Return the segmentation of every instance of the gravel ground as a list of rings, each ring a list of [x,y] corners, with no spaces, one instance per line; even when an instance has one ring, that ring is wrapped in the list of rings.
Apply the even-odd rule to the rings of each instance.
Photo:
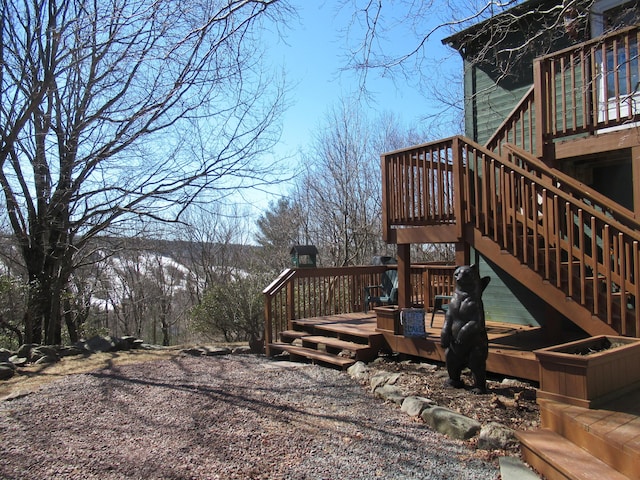
[[[453,441],[428,429],[422,421],[410,418],[395,407],[380,401],[345,373],[317,366],[279,362],[252,355],[211,357],[181,356],[168,360],[108,367],[91,373],[68,375],[25,397],[0,403],[0,478],[5,479],[367,479],[500,479],[497,460],[483,457],[466,443]]]

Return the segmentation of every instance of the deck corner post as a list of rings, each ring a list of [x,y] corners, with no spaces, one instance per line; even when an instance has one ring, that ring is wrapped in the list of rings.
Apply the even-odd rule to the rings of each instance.
[[[399,308],[406,308],[410,307],[411,295],[411,285],[410,272],[411,268],[410,253],[410,244],[397,244],[398,268],[398,304]]]
[[[271,298],[269,294],[265,293],[264,312],[264,316],[265,320],[264,325],[264,334],[263,334],[265,349],[265,353],[267,357],[271,357],[271,348],[270,346],[273,341],[272,332],[272,323],[273,323]]]
[[[542,159],[545,152],[545,139],[549,126],[548,118],[549,112],[547,106],[549,89],[547,83],[549,81],[544,70],[543,59],[536,59],[533,64],[534,86],[535,95],[534,96],[535,120],[535,155]]]

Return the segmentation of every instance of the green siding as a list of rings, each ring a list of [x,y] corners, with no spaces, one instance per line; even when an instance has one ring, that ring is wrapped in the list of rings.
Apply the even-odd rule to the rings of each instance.
[[[465,109],[465,122],[466,128],[465,135],[477,142],[484,145],[524,96],[530,87],[531,83],[517,86],[504,82],[497,84],[490,74],[479,68],[466,65],[468,73],[465,77],[465,90],[466,106],[471,108]]]
[[[491,281],[482,296],[486,314],[486,320],[491,321],[533,326],[541,326],[547,313],[546,304],[524,287],[505,271],[491,263],[472,248],[472,258],[476,257],[476,262],[479,266],[481,276],[491,276]]]

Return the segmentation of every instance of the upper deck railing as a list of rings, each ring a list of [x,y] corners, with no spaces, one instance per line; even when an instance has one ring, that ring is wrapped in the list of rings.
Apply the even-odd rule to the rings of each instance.
[[[383,205],[383,236],[388,240],[390,230],[397,226],[407,227],[442,226],[442,225],[455,226],[460,225],[455,221],[459,214],[459,200],[456,196],[456,178],[461,172],[456,160],[459,156],[457,142],[450,138],[384,154],[381,158],[383,189],[382,195]],[[459,237],[462,232],[457,232]]]
[[[634,123],[640,120],[640,63],[638,59],[640,48],[640,26],[635,25],[536,59],[533,66],[534,85],[503,123],[486,145],[491,151],[499,151],[503,143],[511,143],[541,158],[545,152],[544,146],[556,140],[576,135],[585,135]]]

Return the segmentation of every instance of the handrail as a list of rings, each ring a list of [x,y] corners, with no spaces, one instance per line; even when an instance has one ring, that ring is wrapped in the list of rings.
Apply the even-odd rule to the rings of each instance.
[[[530,171],[518,165],[518,161],[499,158],[495,154],[467,139],[460,137],[461,163],[465,165],[464,181],[460,186],[463,190],[466,219],[481,233],[495,242],[565,294],[566,298],[572,298],[621,334],[636,336],[640,333],[640,309],[635,308],[636,300],[640,295],[640,282],[636,281],[640,266],[640,232],[613,218],[596,203],[592,204],[584,200],[595,199],[596,195],[576,197],[576,191],[564,191],[569,184],[568,179],[561,185],[547,174],[541,175],[539,171]],[[527,156],[526,152],[519,151],[519,157]]]
[[[535,59],[533,70],[534,83],[486,143],[486,147],[501,154],[501,146],[505,143],[511,143],[528,152],[540,157],[544,154],[544,145],[550,143],[559,138],[582,134],[592,134],[601,129],[620,126],[640,119],[640,95],[638,81],[638,52],[640,48],[640,26],[635,25]]]
[[[519,102],[505,119],[485,145],[490,151],[496,151],[500,156],[502,153],[502,145],[505,143],[513,143],[531,153],[536,154],[535,127],[535,108],[534,101],[535,89],[533,84]]]
[[[268,287],[264,289],[265,303],[265,343],[267,354],[270,354],[270,345],[280,332],[290,329],[294,319],[307,318],[361,311],[364,307],[364,286],[369,285],[376,285],[381,283],[381,274],[389,267],[385,266],[355,266],[353,267],[304,268],[287,269]]]
[[[563,292],[565,297],[573,299],[623,335],[640,335],[640,309],[635,309],[636,297],[640,297],[640,282],[636,281],[636,272],[640,273],[640,230],[636,221],[606,198],[558,171],[550,169],[531,155],[514,146],[507,145],[508,154],[504,158],[466,138],[458,136],[384,155],[383,159],[401,166],[388,169],[384,190],[386,197],[406,204],[415,201],[401,196],[419,189],[412,185],[423,180],[410,177],[409,172],[428,177],[435,175],[429,168],[443,169],[435,162],[425,161],[425,151],[432,158],[446,158],[446,165],[455,165],[460,172],[449,177],[456,184],[444,186],[453,198],[459,198],[454,219],[462,227],[469,225],[498,244],[501,250],[509,252],[541,277]],[[416,221],[403,225],[403,217],[394,213],[404,208],[392,208],[387,218],[390,223],[382,228],[411,228]],[[437,221],[436,216],[423,219],[424,223]],[[437,210],[437,207],[425,207],[424,211]]]
[[[395,225],[409,226],[444,225],[456,224],[456,214],[454,194],[455,156],[453,149],[453,137],[446,139],[386,153],[381,156],[383,179],[383,185],[387,185],[391,182],[395,187],[393,192],[383,189],[383,222],[388,227]]]
[[[503,146],[511,157],[517,157],[518,161],[518,165],[522,166],[526,171],[534,173],[540,178],[547,177],[565,193],[568,193],[578,200],[589,204],[601,211],[611,218],[634,231],[640,231],[640,223],[629,210],[588,186],[559,170],[548,166],[541,161],[524,150],[512,144],[506,143]]]
[[[534,63],[534,83],[536,90],[535,106],[536,110],[537,136],[542,146],[559,138],[582,134],[591,134],[598,130],[634,122],[640,119],[640,94],[638,90],[638,53],[640,49],[640,25],[629,27],[536,59]],[[542,155],[542,148],[536,154]]]

